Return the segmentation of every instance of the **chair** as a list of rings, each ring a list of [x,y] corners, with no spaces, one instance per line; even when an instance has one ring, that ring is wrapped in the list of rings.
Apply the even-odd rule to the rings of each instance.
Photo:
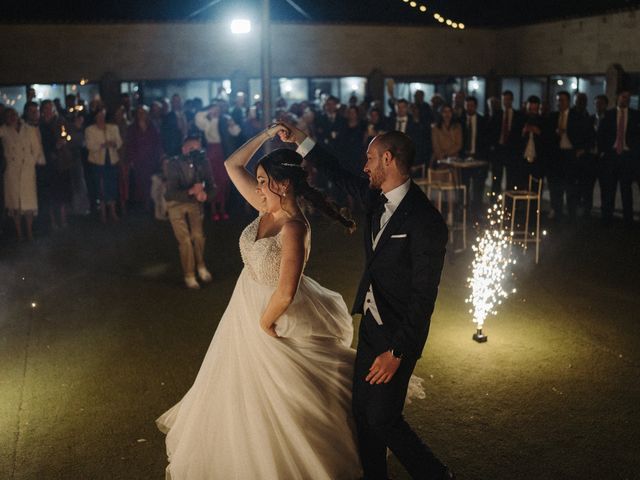
[[[436,207],[443,215],[443,197],[446,193],[448,197],[447,224],[449,227],[449,240],[453,242],[454,232],[462,230],[462,249],[455,250],[456,253],[466,249],[467,204],[467,189],[465,185],[460,184],[455,169],[451,168],[437,168],[439,169],[428,168],[426,178],[416,179],[415,183],[423,189],[428,197],[431,199],[433,190],[437,193]],[[458,192],[462,192],[462,201],[461,205],[462,213],[462,222],[456,223],[454,217],[454,204],[457,203],[453,198]]]
[[[540,206],[543,182],[542,179],[529,175],[528,186],[528,190],[514,190],[506,191],[504,195],[504,218],[507,212],[507,199],[511,199],[511,210],[510,231],[513,239],[522,241],[524,251],[526,254],[528,244],[533,242],[536,246],[535,263],[538,264],[539,260],[539,249],[541,240],[540,231]],[[516,230],[515,218],[517,209],[518,202],[526,202],[526,211],[524,228]],[[536,227],[531,239],[529,235],[530,207],[532,202],[536,202]]]

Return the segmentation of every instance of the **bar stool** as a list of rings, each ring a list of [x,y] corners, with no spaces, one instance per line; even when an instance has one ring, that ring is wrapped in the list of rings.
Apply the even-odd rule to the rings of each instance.
[[[539,249],[541,240],[540,231],[540,206],[543,182],[542,179],[529,175],[528,186],[528,190],[511,190],[504,193],[504,218],[507,212],[507,199],[511,199],[511,211],[510,232],[513,239],[521,241],[523,245],[523,249],[525,254],[529,243],[535,243],[536,248],[535,263],[538,264],[539,260]],[[526,202],[526,211],[524,228],[516,230],[515,219],[518,202]],[[536,210],[536,224],[535,231],[531,239],[529,235],[530,210],[532,202],[535,202]]]
[[[417,179],[413,181],[424,190],[428,197],[433,200],[431,195],[434,191],[437,196],[435,200],[436,207],[440,213],[444,215],[443,210],[443,198],[446,193],[448,197],[448,203],[446,222],[449,228],[449,240],[453,243],[455,231],[462,231],[462,249],[454,250],[456,253],[466,249],[466,236],[467,214],[468,207],[467,202],[467,189],[465,185],[460,184],[454,169],[448,168],[442,168],[436,169],[428,168],[426,178]],[[462,194],[462,202],[459,204],[462,210],[462,222],[456,222],[454,215],[454,205],[459,203],[452,198],[460,191]]]

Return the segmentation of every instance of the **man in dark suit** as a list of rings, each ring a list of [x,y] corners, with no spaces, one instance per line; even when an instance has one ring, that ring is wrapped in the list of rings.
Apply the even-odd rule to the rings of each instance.
[[[593,198],[595,183],[597,179],[599,181],[601,197],[601,206],[603,202],[602,171],[603,161],[598,146],[597,137],[597,133],[601,124],[605,117],[609,101],[606,95],[601,94],[596,96],[594,100],[594,105],[595,113],[590,117],[589,124],[591,131],[589,146],[589,153],[585,156],[587,157],[584,190],[582,194],[582,200],[585,212],[585,217],[590,217],[593,206]]]
[[[484,117],[477,112],[478,102],[476,97],[470,96],[465,99],[465,113],[463,122],[463,154],[464,158],[470,157],[479,160],[486,160],[488,155],[488,127]],[[481,209],[484,198],[484,185],[487,175],[487,168],[481,167],[470,171],[463,169],[463,176],[462,181],[468,188],[472,186],[470,200],[472,208],[478,213]]]
[[[419,188],[410,179],[410,170],[416,150],[407,135],[394,131],[379,135],[369,145],[364,170],[369,180],[343,169],[337,159],[294,127],[288,126],[284,138],[298,143],[298,152],[326,174],[335,184],[353,196],[360,198],[367,211],[364,233],[366,262],[352,311],[362,315],[354,374],[353,393],[353,408],[359,443],[359,451],[366,480],[387,479],[386,451],[388,446],[414,479],[446,479],[454,477],[413,431],[402,416],[409,380],[426,342],[444,260],[448,232],[442,217]]]
[[[527,98],[526,108],[523,126],[521,132],[521,143],[518,154],[514,160],[513,179],[513,186],[519,189],[526,190],[529,186],[529,174],[539,179],[543,176],[542,162],[544,155],[544,150],[542,133],[544,126],[544,121],[540,113],[540,108],[541,100],[538,96],[532,95]]]
[[[625,224],[629,227],[633,222],[633,210],[632,183],[639,169],[638,164],[640,160],[640,113],[636,110],[629,108],[630,96],[629,90],[624,89],[619,92],[617,102],[617,108],[607,111],[598,131],[598,147],[600,154],[603,158],[603,173],[601,182],[603,191],[602,219],[605,224],[610,224],[613,216],[615,196],[619,182],[623,206],[623,216]]]
[[[181,151],[183,140],[187,137],[188,123],[186,117],[183,111],[183,107],[181,98],[178,94],[174,94],[171,99],[171,110],[164,118],[162,122],[161,135],[164,151],[166,155],[171,156],[179,155]]]
[[[323,113],[316,118],[316,130],[318,141],[327,147],[334,148],[337,143],[339,138],[343,133],[346,127],[346,120],[338,111],[339,99],[333,96],[329,96],[325,102]]]
[[[549,153],[546,170],[548,179],[552,212],[548,218],[560,219],[563,215],[564,196],[566,192],[568,216],[570,220],[575,220],[580,191],[576,178],[580,168],[581,157],[585,154],[588,143],[588,127],[583,115],[570,107],[570,96],[568,92],[562,91],[556,95],[558,110],[549,115],[545,135]]]
[[[518,152],[521,141],[521,131],[523,124],[522,113],[513,109],[513,92],[506,90],[502,94],[502,110],[497,111],[492,117],[489,127],[489,157],[491,165],[492,181],[492,193],[498,196],[502,191],[502,180],[505,167],[507,171],[507,189],[513,188],[514,183],[514,179],[510,177],[510,171],[512,174],[514,160]]]
[[[428,165],[430,158],[431,146],[431,129],[429,125],[424,123],[422,118],[418,115],[418,119],[409,112],[410,106],[406,99],[400,99],[395,102],[394,110],[389,119],[388,130],[395,130],[406,134],[412,141],[416,149],[416,154],[417,166],[424,165]]]

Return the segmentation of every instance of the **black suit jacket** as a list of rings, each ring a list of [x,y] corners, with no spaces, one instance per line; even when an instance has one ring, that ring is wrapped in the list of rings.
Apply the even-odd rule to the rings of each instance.
[[[323,113],[317,117],[316,124],[316,133],[319,142],[329,146],[335,147],[338,138],[343,134],[344,130],[347,126],[347,121],[340,113],[336,113],[333,123],[325,112]]]
[[[521,141],[520,137],[522,129],[524,125],[524,115],[519,111],[513,109],[513,114],[511,120],[511,127],[505,146],[514,154],[518,151]],[[504,115],[504,110],[499,110],[490,119],[488,125],[488,148],[493,151],[499,144],[502,132],[502,127]]]
[[[401,352],[408,358],[416,359],[420,356],[427,338],[444,260],[448,231],[442,217],[418,186],[412,183],[408,192],[390,219],[382,233],[374,251],[371,235],[371,219],[380,199],[380,191],[370,189],[368,180],[343,169],[336,158],[317,144],[307,157],[316,167],[347,193],[361,200],[367,211],[365,224],[363,229],[366,259],[365,265],[351,313],[363,313],[366,293],[371,284],[383,325],[374,327],[378,354],[390,349]]]
[[[616,153],[613,148],[616,141],[617,133],[617,109],[615,108],[607,111],[604,118],[600,123],[597,136],[598,138],[598,147],[600,153],[611,154]],[[627,125],[625,135],[626,144],[634,155],[640,154],[640,111],[629,108],[628,110]]]
[[[582,115],[573,108],[569,110],[569,115],[567,121],[566,133],[574,149],[587,149],[590,135],[588,123],[588,116]],[[550,114],[548,118],[548,122],[546,130],[546,137],[550,154],[554,155],[560,148],[561,137],[557,132],[560,112],[556,111]]]
[[[487,157],[489,146],[489,132],[487,123],[484,116],[476,113],[476,134],[475,157],[481,159],[486,159]],[[470,136],[471,134],[468,130],[466,116],[463,125],[462,123],[463,133],[463,154],[468,157],[471,147],[471,140]]]

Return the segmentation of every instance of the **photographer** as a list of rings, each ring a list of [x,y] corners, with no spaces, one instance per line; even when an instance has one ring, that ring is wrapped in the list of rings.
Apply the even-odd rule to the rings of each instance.
[[[202,282],[211,282],[211,275],[204,264],[204,249],[205,239],[202,228],[203,220],[203,203],[212,199],[216,189],[210,166],[198,137],[188,137],[182,144],[182,154],[169,159],[166,166],[167,190],[165,194],[169,219],[179,245],[179,250],[186,286],[192,289],[198,289],[199,285],[195,277],[195,266]]]

